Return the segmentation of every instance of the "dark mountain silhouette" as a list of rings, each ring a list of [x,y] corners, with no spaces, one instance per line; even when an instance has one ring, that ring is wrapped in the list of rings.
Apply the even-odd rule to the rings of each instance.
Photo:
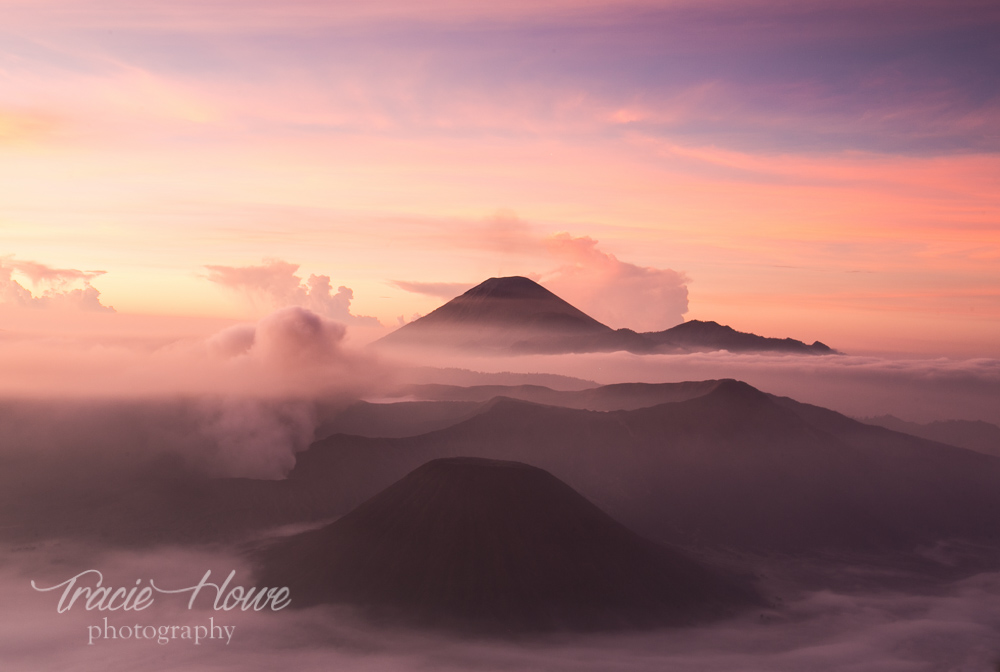
[[[770,352],[782,352],[802,354],[834,354],[835,351],[819,341],[809,345],[797,340],[789,338],[780,339],[764,337],[750,333],[739,332],[730,327],[711,321],[690,320],[664,331],[640,334],[662,350],[664,347],[682,350],[727,350],[731,352],[753,351]]]
[[[509,386],[485,385],[462,387],[439,385],[414,385],[404,389],[400,392],[423,400],[448,401],[486,401],[500,396],[549,405],[588,410],[629,410],[691,399],[707,394],[716,388],[721,380],[707,380],[672,383],[624,383],[604,385],[581,390],[553,390],[544,386],[532,385]]]
[[[508,386],[531,385],[543,386],[558,390],[579,390],[592,388],[598,385],[596,381],[555,374],[543,373],[486,372],[450,367],[440,368],[436,367],[416,366],[414,367],[402,367],[396,372],[400,385],[433,384],[457,386],[496,385]]]
[[[289,586],[295,607],[326,603],[352,603],[377,618],[491,634],[510,634],[567,629],[586,630],[688,623],[725,614],[758,601],[748,582],[707,566],[682,553],[645,540],[618,523],[550,473],[522,463],[461,457],[427,462],[331,525],[284,540],[260,554],[260,584]]]
[[[336,433],[299,454],[286,480],[211,479],[186,472],[177,465],[152,464],[143,472],[120,473],[80,461],[56,482],[52,465],[7,465],[0,494],[4,518],[0,537],[20,541],[54,536],[97,538],[114,543],[204,542],[238,538],[278,525],[324,521],[343,515],[422,464],[436,458],[466,456],[519,461],[545,469],[637,533],[661,543],[763,553],[848,553],[894,558],[943,541],[966,540],[978,545],[1000,544],[1000,459],[854,421],[833,411],[766,394],[735,380],[688,384],[688,392],[703,385],[706,394],[646,407],[602,412],[552,406],[499,397],[470,408],[473,412],[448,427],[403,438],[368,438]],[[625,386],[616,391],[643,389]]]
[[[405,437],[445,428],[482,412],[484,403],[501,396],[555,406],[588,410],[630,410],[689,399],[709,393],[719,384],[718,380],[691,382],[649,384],[645,383],[627,383],[598,386],[582,390],[555,390],[539,385],[478,385],[469,387],[435,384],[410,385],[401,389],[399,395],[420,401],[389,403],[357,402],[324,421],[316,430],[316,438],[323,438],[338,433],[370,437]]]
[[[582,312],[537,283],[523,276],[488,279],[425,316],[403,326],[376,342],[377,346],[454,348],[511,354],[627,351],[642,354],[726,349],[732,351],[768,351],[807,354],[832,354],[833,350],[818,341],[809,346],[797,340],[768,338],[741,332],[714,322],[690,321],[661,332],[638,333],[629,329],[612,329]]]
[[[479,412],[484,402],[466,401],[420,401],[389,403],[372,403],[360,401],[338,412],[321,423],[315,430],[315,438],[323,438],[339,433],[370,437],[399,437],[412,436],[446,428]]]
[[[522,352],[590,351],[614,336],[615,331],[592,318],[530,279],[521,277],[489,278],[425,316],[405,325],[378,341],[382,345],[449,347],[483,350],[512,350]]]
[[[1000,456],[1000,426],[981,421],[950,420],[919,423],[905,421],[888,414],[875,417],[861,418],[861,422],[886,428],[919,437],[964,448],[991,455]]]
[[[478,325],[486,323],[501,326],[517,323],[533,328],[578,333],[582,331],[603,332],[610,329],[574,307],[529,278],[516,277],[491,278],[467,291],[419,320],[420,327],[412,326],[407,330],[413,332],[433,325],[448,326],[465,323]]]
[[[858,423],[832,411],[769,395],[737,381],[719,381],[710,393],[692,399],[628,411],[597,412],[546,406],[499,397],[488,403],[480,413],[447,429],[407,438],[377,439],[337,435],[319,442],[300,455],[288,479],[327,488],[354,506],[429,459],[453,456],[474,456],[522,461],[546,469],[638,533],[660,541],[799,553],[845,548],[861,552],[906,551],[944,539],[967,538],[989,543],[1000,542],[997,512],[1000,508],[1000,459]]]

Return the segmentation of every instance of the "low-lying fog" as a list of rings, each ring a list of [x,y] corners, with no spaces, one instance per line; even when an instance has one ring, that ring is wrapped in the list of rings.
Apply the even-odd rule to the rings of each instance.
[[[213,334],[155,345],[151,342],[97,341],[66,336],[39,339],[0,334],[0,398],[155,398],[205,395],[239,399],[248,397],[295,398],[333,395],[376,397],[399,381],[420,379],[410,366],[470,369],[476,371],[562,374],[603,384],[623,382],[673,382],[719,378],[738,378],[764,391],[823,406],[852,416],[869,417],[886,414],[922,422],[950,419],[977,420],[1000,424],[1000,360],[896,357],[851,354],[819,356],[714,352],[679,355],[635,355],[626,352],[492,357],[435,351],[381,354],[352,345],[343,326],[300,308],[285,308],[251,324],[233,326]],[[469,385],[487,381],[468,376],[437,375],[433,381]],[[536,383],[555,386],[549,378]]]
[[[677,355],[637,355],[623,352],[556,355],[530,355],[510,357],[475,357],[425,354],[422,362],[439,366],[460,366],[486,372],[544,372],[573,376],[606,384],[629,382],[655,383],[730,378],[741,380],[767,392],[826,407],[851,416],[864,417],[886,414],[921,422],[949,419],[980,420],[1000,425],[1000,359],[980,359],[916,358],[844,355],[812,356],[750,353],[742,354],[720,351]]]
[[[254,585],[241,554],[225,548],[192,550],[168,549],[126,553],[54,542],[32,548],[4,548],[0,579],[5,602],[0,621],[5,637],[0,657],[5,669],[18,670],[295,670],[674,670],[678,671],[757,670],[764,672],[815,670],[916,671],[947,670],[993,670],[1000,661],[1000,574],[981,574],[930,594],[814,592],[785,596],[783,605],[708,626],[612,635],[558,636],[518,642],[464,640],[430,633],[377,628],[363,623],[346,611],[328,608],[271,612],[212,611],[210,599],[201,599],[189,612],[186,595],[157,595],[151,607],[135,613],[86,611],[81,602],[64,614],[56,611],[60,590],[39,593],[30,586],[54,586],[88,568],[102,571],[105,585],[131,587],[137,578],[167,589],[195,586],[208,569],[220,583],[232,568],[238,571],[232,585]],[[153,639],[102,639],[105,616],[110,626],[209,626],[228,626],[232,634],[227,644],[222,635],[196,644],[178,636],[162,645]]]

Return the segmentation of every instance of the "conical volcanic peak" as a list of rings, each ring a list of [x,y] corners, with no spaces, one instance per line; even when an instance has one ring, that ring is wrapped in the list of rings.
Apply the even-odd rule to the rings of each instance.
[[[642,538],[625,528],[547,471],[521,463],[473,458],[433,459],[326,528],[294,537],[264,552],[261,578],[270,585],[288,585],[298,607],[321,603],[346,603],[362,607],[375,617],[494,634],[571,629],[598,629],[685,623],[721,615],[755,600],[753,591],[740,580]]]
[[[501,328],[529,328],[541,330],[574,331],[610,331],[610,328],[592,318],[532,280],[522,277],[506,277],[502,278],[490,278],[427,315],[404,327],[400,331],[426,325],[443,326],[468,326],[482,323]]]
[[[566,303],[560,298],[533,280],[522,276],[507,276],[509,277],[490,278],[467,291],[461,296],[470,297],[491,297],[501,299],[527,299],[532,298],[554,300]]]

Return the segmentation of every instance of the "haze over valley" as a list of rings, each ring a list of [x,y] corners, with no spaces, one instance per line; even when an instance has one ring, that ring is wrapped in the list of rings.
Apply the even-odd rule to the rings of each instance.
[[[764,0],[338,1],[302,0],[0,0],[0,671],[564,672],[984,672],[1000,670],[1000,75],[1000,5],[982,0]]]

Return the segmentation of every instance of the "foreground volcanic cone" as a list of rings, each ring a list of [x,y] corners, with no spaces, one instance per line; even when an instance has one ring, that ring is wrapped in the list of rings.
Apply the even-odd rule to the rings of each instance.
[[[422,466],[327,527],[290,538],[262,552],[259,575],[264,584],[289,586],[293,605],[301,607],[322,603],[345,603],[359,606],[373,618],[496,634],[571,629],[587,630],[689,623],[723,615],[757,600],[747,582],[642,538],[623,527],[550,473],[521,463],[473,458],[436,459]]]

